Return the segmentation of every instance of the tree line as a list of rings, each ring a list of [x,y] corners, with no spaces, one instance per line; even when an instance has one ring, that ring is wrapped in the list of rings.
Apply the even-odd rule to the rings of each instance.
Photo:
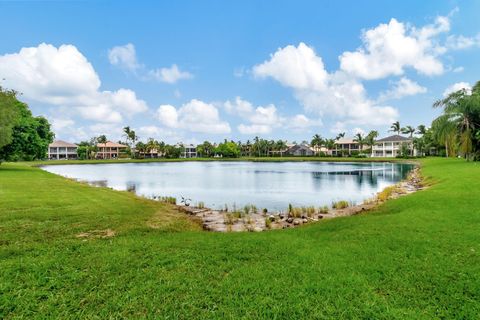
[[[406,135],[413,140],[413,144],[420,155],[436,155],[450,157],[461,156],[468,160],[480,160],[480,80],[470,90],[462,89],[434,102],[433,108],[442,109],[442,114],[433,121],[430,127],[423,125],[415,127],[409,125],[402,127],[399,121],[394,122],[389,129],[393,133]],[[46,158],[48,146],[54,139],[54,134],[47,119],[41,116],[34,117],[29,109],[28,105],[18,99],[18,92],[0,87],[0,161],[28,161]],[[242,141],[225,140],[219,143],[205,141],[195,147],[199,157],[248,157],[283,156],[287,149],[287,142],[283,140],[270,140],[257,137],[252,140]],[[123,128],[124,141],[118,141],[128,146],[124,153],[126,157],[141,157],[155,150],[162,156],[168,158],[179,158],[184,151],[184,146],[180,144],[170,145],[152,138],[142,142],[133,129],[128,126]],[[312,147],[316,155],[325,155],[325,149],[334,149],[335,142],[346,136],[343,131],[334,138],[325,138],[318,134],[314,135],[310,141],[303,141],[299,143]],[[98,150],[97,144],[107,143],[107,138],[104,134],[78,143],[78,155],[80,159],[94,159]],[[367,134],[357,133],[353,140],[358,143],[360,152],[369,152],[375,144],[379,135],[378,131],[371,131]],[[364,150],[364,145],[370,148]]]
[[[47,119],[41,116],[34,117],[26,104],[17,99],[18,92],[0,87],[0,163],[3,161],[31,161],[46,158],[48,146],[54,139],[54,134],[51,130],[51,126]]]

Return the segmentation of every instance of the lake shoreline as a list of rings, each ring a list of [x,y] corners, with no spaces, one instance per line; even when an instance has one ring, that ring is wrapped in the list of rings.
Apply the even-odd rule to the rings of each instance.
[[[417,158],[410,158],[406,159],[402,158],[383,158],[378,157],[362,158],[338,157],[318,157],[314,156],[310,157],[294,156],[289,156],[287,157],[250,157],[228,158],[177,158],[169,159],[165,158],[143,159],[132,159],[82,160],[52,160],[28,162],[24,162],[25,164],[36,167],[40,167],[52,165],[77,165],[100,164],[140,163],[154,163],[189,162],[273,162],[277,163],[286,162],[330,162],[353,163],[363,162],[386,163],[418,164]]]
[[[394,199],[416,192],[425,188],[422,177],[420,173],[420,168],[417,164],[409,173],[407,178],[378,192],[373,199],[365,199],[362,204],[353,205],[343,208],[329,208],[327,212],[303,212],[299,213],[295,212],[275,212],[271,213],[265,212],[229,212],[225,210],[216,210],[208,208],[201,208],[193,206],[177,205],[178,210],[187,214],[195,219],[201,219],[203,230],[217,232],[258,232],[279,229],[284,229],[296,227],[326,219],[330,219],[355,215],[372,211],[382,204],[389,200]]]

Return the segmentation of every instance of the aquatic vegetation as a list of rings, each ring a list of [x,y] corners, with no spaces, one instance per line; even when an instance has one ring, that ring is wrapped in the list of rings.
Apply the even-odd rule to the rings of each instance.
[[[158,198],[158,201],[171,204],[176,205],[177,199],[174,197],[166,196],[162,196]]]
[[[238,218],[232,213],[226,213],[224,216],[224,222],[228,227],[228,225],[232,225],[238,221]]]
[[[341,201],[333,202],[332,204],[332,208],[335,209],[344,209],[350,206],[349,202],[345,200],[339,200]]]
[[[271,229],[272,221],[268,218],[270,217],[266,217],[265,220],[265,224],[267,229]]]
[[[316,210],[314,206],[310,206],[306,208],[306,213],[308,217],[312,217],[316,212]]]
[[[323,206],[318,208],[318,212],[322,214],[325,214],[329,212],[329,207],[325,205]]]
[[[394,186],[389,186],[377,194],[377,200],[381,201],[385,201],[390,198],[392,194],[396,187]]]

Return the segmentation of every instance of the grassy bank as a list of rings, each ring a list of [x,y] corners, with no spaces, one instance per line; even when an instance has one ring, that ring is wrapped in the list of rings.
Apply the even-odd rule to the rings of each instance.
[[[1,164],[0,173],[0,318],[111,318],[115,317],[186,318],[399,318],[478,318],[480,314],[480,164],[460,160],[424,159],[422,173],[434,184],[431,188],[387,203],[372,213],[327,221],[296,229],[257,233],[221,234],[198,231],[198,226],[161,204],[137,198],[128,193],[90,187],[20,164]]]

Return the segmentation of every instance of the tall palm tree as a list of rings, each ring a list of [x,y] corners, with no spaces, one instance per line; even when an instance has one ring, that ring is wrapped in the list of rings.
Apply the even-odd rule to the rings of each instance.
[[[364,144],[366,143],[365,137],[360,133],[357,133],[354,138],[353,141],[358,143],[359,144],[359,148],[360,152],[362,152]]]
[[[258,152],[258,157],[260,157],[261,153],[261,149],[260,140],[258,136],[257,135],[254,139],[254,143],[253,148],[256,153]]]
[[[476,128],[480,128],[480,84],[477,83],[470,94],[465,88],[452,93],[445,98],[437,101],[433,104],[433,108],[443,108],[444,116],[448,119],[444,121],[452,122],[455,126],[460,140],[460,146],[461,152],[468,160],[470,154],[473,150],[473,141]]]
[[[278,140],[276,143],[276,150],[279,151],[280,155],[283,156],[283,152],[286,150],[287,146],[286,142],[282,140]]]
[[[392,124],[390,128],[392,128],[388,131],[393,132],[394,132],[398,134],[399,136],[401,132],[401,128],[400,123],[401,122],[397,121],[393,123]]]
[[[315,151],[315,153],[318,153],[320,149],[324,142],[323,138],[318,134],[315,134],[312,138],[310,145]]]
[[[401,132],[404,134],[408,134],[411,139],[413,137],[413,133],[415,133],[415,131],[416,131],[414,127],[410,126],[407,126],[403,128],[402,127]]]
[[[326,139],[325,142],[325,147],[330,150],[332,150],[335,146],[335,139]]]
[[[455,156],[457,148],[457,130],[455,122],[450,121],[448,115],[442,115],[434,120],[432,123],[433,138],[440,144],[445,145],[446,155],[447,157],[451,156]]]
[[[336,140],[338,140],[345,137],[345,132],[342,132],[338,134],[337,135],[335,139]]]
[[[369,132],[365,139],[365,144],[370,147],[371,152],[373,148],[376,142],[376,138],[377,138],[379,134],[378,131],[374,130],[373,130]]]
[[[127,143],[127,145],[130,137],[131,130],[129,126],[127,126],[123,128],[124,135],[126,139]]]

